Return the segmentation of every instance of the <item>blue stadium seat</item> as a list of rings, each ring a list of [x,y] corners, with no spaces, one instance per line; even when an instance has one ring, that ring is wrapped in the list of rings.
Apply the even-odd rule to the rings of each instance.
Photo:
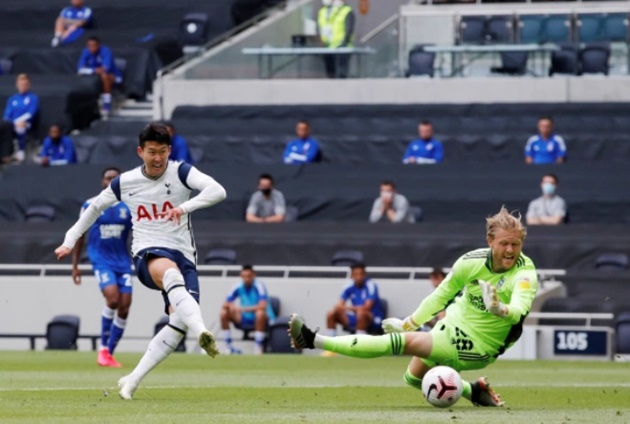
[[[628,256],[622,253],[606,253],[597,257],[595,264],[596,269],[603,271],[623,271],[629,269],[629,260]]]
[[[410,211],[411,213],[414,217],[415,223],[423,222],[422,221],[424,216],[423,213],[423,209],[419,206],[410,206]]]
[[[611,52],[610,44],[606,42],[600,42],[598,43],[592,43],[588,44],[580,50],[579,56],[580,64],[580,74],[600,74],[609,75],[609,60]]]
[[[343,250],[335,252],[331,261],[331,265],[336,266],[351,266],[355,264],[364,262],[364,256],[361,251],[353,250]]]
[[[237,253],[232,249],[212,249],[205,257],[204,263],[208,265],[233,265],[237,263]]]
[[[556,43],[565,42],[571,40],[571,19],[569,15],[561,14],[563,15],[549,15],[545,18],[542,42],[552,42]]]
[[[77,341],[79,333],[80,321],[80,317],[73,315],[59,315],[54,317],[47,325],[46,336],[47,343],[46,350],[77,350]]]
[[[486,29],[486,41],[489,42],[501,44],[506,44],[513,43],[515,38],[514,35],[514,17],[510,15],[508,16],[502,15],[504,16],[492,16],[488,18]]]
[[[617,318],[615,328],[616,326],[616,331],[617,343],[616,352],[624,354],[630,354],[630,312],[625,312],[620,314]]]
[[[629,25],[628,14],[622,13],[616,13],[614,14],[605,14],[603,20],[603,39],[613,42],[614,41],[627,42],[629,38],[628,35],[628,29]]]
[[[55,209],[50,206],[32,206],[27,209],[25,215],[25,221],[33,223],[38,223],[53,222],[55,215]]]
[[[427,52],[423,49],[428,45],[416,45],[410,50],[408,58],[408,69],[405,76],[409,77],[427,75],[433,78],[434,74],[434,63],[436,54],[432,52]]]
[[[576,19],[577,33],[577,41],[582,42],[590,42],[601,41],[603,38],[603,14],[579,14]]]
[[[284,222],[294,222],[298,220],[299,214],[299,210],[297,207],[293,206],[286,206],[286,208]]]
[[[552,76],[555,74],[564,74],[577,75],[579,70],[578,63],[579,65],[578,56],[578,46],[574,43],[566,42],[564,43],[559,43],[560,50],[553,52],[551,56],[551,65],[549,75]]]
[[[540,43],[544,37],[544,29],[545,15],[521,15],[518,19],[519,34],[518,38],[519,42],[523,44]]]
[[[482,16],[462,16],[459,27],[459,42],[462,44],[483,44],[486,40],[486,17]]]
[[[12,67],[13,63],[11,59],[5,58],[0,58],[0,75],[6,75],[11,74]]]
[[[280,317],[270,324],[268,331],[268,337],[266,343],[266,351],[270,353],[290,353],[297,354],[301,353],[301,350],[296,350],[291,347],[290,343],[290,339],[288,335],[289,323],[289,317]]]
[[[500,52],[501,63],[501,67],[495,67],[491,68],[491,72],[496,73],[512,75],[524,75],[527,71],[527,64],[529,56],[528,52]]]

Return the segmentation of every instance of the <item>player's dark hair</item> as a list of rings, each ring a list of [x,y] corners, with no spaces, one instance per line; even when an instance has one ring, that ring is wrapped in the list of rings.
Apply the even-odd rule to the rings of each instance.
[[[171,138],[168,131],[166,126],[160,123],[153,122],[144,127],[144,128],[139,135],[139,147],[144,148],[146,142],[151,141],[156,142],[159,144],[165,144],[169,146],[171,145]]]
[[[173,121],[164,121],[161,123],[167,127],[167,128],[171,128],[171,129],[175,130],[175,127],[173,123],[171,122]]]
[[[99,44],[101,43],[99,38],[96,36],[91,36],[87,39],[88,43],[90,41],[94,41],[98,43]]]
[[[356,262],[350,266],[350,268],[351,270],[360,269],[364,271],[366,270],[366,264],[362,262]]]
[[[241,271],[248,271],[255,272],[253,265],[248,264],[244,264],[246,265],[243,265]]]
[[[431,121],[427,120],[422,120],[420,123],[420,125],[427,126],[427,125],[430,126],[432,125]]]
[[[559,180],[556,174],[550,173],[543,175],[543,180],[546,176],[547,177],[553,178],[556,185],[558,185],[559,181]]]
[[[264,179],[266,179],[269,180],[273,185],[274,181],[273,177],[269,174],[262,174],[259,176],[259,180]]]
[[[393,181],[389,180],[385,180],[381,182],[381,185],[384,185],[392,187],[394,189],[396,189],[395,183]]]
[[[123,173],[122,172],[119,168],[112,166],[108,166],[110,167],[106,167],[102,172],[101,177],[104,178],[106,173],[109,171],[114,171],[118,173],[119,174]]]
[[[59,123],[54,123],[50,125],[49,130],[53,128],[54,127],[58,128],[60,131],[61,132],[63,133],[63,126]]]
[[[310,127],[310,122],[305,119],[301,119],[299,120],[298,120],[297,124],[304,124]]]
[[[446,274],[444,272],[441,268],[435,266],[429,275],[429,277],[439,278],[438,277],[444,278]]]
[[[547,120],[551,122],[552,123],[554,122],[552,117],[548,115],[543,115],[539,117],[539,121],[543,120]]]

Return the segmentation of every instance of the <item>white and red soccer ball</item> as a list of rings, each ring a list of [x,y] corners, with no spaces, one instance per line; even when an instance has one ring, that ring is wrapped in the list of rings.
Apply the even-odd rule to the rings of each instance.
[[[462,394],[462,380],[458,372],[451,368],[446,366],[436,366],[426,373],[422,380],[422,392],[429,403],[434,406],[440,408],[445,408],[454,405],[460,398]]]

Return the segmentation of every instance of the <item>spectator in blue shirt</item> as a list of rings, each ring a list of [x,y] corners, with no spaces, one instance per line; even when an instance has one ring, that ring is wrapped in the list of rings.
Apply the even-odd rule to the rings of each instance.
[[[336,328],[337,324],[341,324],[345,328],[351,328],[356,329],[356,334],[365,334],[369,330],[379,330],[383,316],[383,312],[381,307],[378,288],[375,282],[367,276],[365,264],[361,263],[356,263],[351,268],[351,277],[352,281],[345,287],[338,302],[332,310],[327,313],[327,325],[329,336],[336,336]]]
[[[169,133],[171,137],[171,153],[169,159],[175,161],[185,162],[189,164],[193,164],[193,160],[190,151],[186,142],[184,138],[180,135],[175,132],[175,128],[172,122],[165,122],[164,125],[166,126]]]
[[[61,125],[55,124],[50,127],[48,136],[43,142],[40,154],[40,162],[42,166],[53,166],[73,164],[77,162],[76,153],[74,145],[70,138],[62,134]]]
[[[122,73],[116,66],[113,54],[107,46],[101,45],[99,38],[95,37],[90,37],[80,57],[78,65],[78,75],[98,75],[102,82],[103,91],[102,95],[104,116],[108,117],[111,111],[111,103],[112,99],[111,94],[114,83],[122,83]]]
[[[317,140],[311,137],[311,129],[309,123],[304,120],[300,120],[296,126],[296,132],[297,138],[289,142],[286,147],[283,156],[284,164],[302,164],[316,162],[320,161],[320,150]]]
[[[89,28],[92,23],[92,10],[88,7],[84,6],[84,0],[71,0],[71,6],[64,8],[61,12],[55,23],[55,34],[51,43],[52,47],[56,47],[60,44],[68,44],[74,42],[83,35],[85,28]]]
[[[19,162],[23,162],[25,157],[26,141],[27,132],[31,127],[33,121],[39,111],[39,97],[30,91],[31,87],[30,80],[27,74],[18,74],[16,81],[16,86],[19,93],[10,97],[7,101],[4,114],[4,120],[12,123],[15,135],[18,140],[18,150],[15,154],[15,160]]]
[[[433,128],[431,122],[425,120],[418,125],[419,138],[411,141],[408,146],[403,158],[403,164],[434,164],[442,162],[443,158],[443,147],[441,142],[433,137]]]
[[[528,164],[540,164],[565,163],[567,153],[565,143],[562,137],[553,133],[553,119],[548,116],[542,116],[538,122],[538,128],[539,134],[533,136],[528,139],[525,149],[525,162]]]
[[[231,322],[241,328],[254,327],[254,339],[256,343],[256,354],[262,354],[268,321],[273,321],[276,317],[271,305],[268,301],[268,296],[266,288],[263,282],[256,278],[255,271],[251,265],[244,265],[240,274],[241,281],[235,285],[224,303],[221,313],[222,336],[226,343],[231,353],[239,353],[241,352],[233,347],[229,324]],[[237,298],[239,301],[239,306],[234,305]]]

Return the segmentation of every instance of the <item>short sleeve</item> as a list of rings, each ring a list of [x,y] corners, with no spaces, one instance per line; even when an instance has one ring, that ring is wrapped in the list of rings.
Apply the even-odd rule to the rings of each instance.
[[[234,302],[239,296],[239,291],[240,285],[236,285],[229,294],[226,299],[227,302]]]
[[[378,288],[375,282],[371,280],[369,280],[366,284],[367,291],[367,295],[366,300],[369,300],[378,301]]]
[[[526,218],[531,218],[529,219],[535,218],[539,217],[538,216],[536,209],[536,200],[533,200],[529,203],[526,215]]]
[[[267,300],[268,296],[267,291],[265,285],[261,282],[256,281],[255,283],[255,287],[258,293],[259,301],[262,300]]]
[[[274,191],[274,215],[284,215],[286,212],[285,199],[282,193],[278,191]]]
[[[255,215],[257,214],[257,206],[259,201],[260,195],[258,191],[251,196],[247,209],[246,213],[248,214]]]
[[[344,288],[341,295],[341,300],[346,301],[351,297],[352,285],[353,284],[351,284]]]

